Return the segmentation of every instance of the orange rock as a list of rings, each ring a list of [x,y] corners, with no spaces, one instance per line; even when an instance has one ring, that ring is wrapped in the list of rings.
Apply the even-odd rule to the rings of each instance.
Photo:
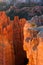
[[[7,30],[8,38],[9,41],[13,41],[13,24],[11,23],[7,26]]]
[[[43,39],[41,37],[39,40],[38,52],[38,56],[37,59],[38,65],[43,65]]]
[[[17,16],[14,17],[14,22],[19,22],[19,17]]]
[[[36,62],[37,51],[37,47],[39,43],[39,40],[37,38],[37,31],[29,29],[32,27],[31,23],[26,23],[24,27],[24,43],[23,47],[27,54],[27,59],[28,57],[29,61],[27,65],[36,65],[36,64],[37,60]]]

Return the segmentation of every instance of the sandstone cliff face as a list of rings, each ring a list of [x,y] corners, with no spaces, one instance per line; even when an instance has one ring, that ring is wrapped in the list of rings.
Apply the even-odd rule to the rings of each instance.
[[[13,37],[12,39],[13,34],[12,25],[13,27],[12,23],[9,22],[9,18],[6,16],[5,12],[0,12],[0,65],[14,65],[15,61],[15,59],[13,58],[15,58],[14,54],[13,45],[13,39],[12,41]]]
[[[23,29],[25,22],[26,24],[26,19],[22,18],[24,19],[19,19],[19,17],[17,16],[15,16],[13,21],[11,21],[9,17],[6,16],[5,12],[0,12],[0,20],[1,18],[0,23],[0,51],[1,49],[0,56],[0,60],[1,64],[0,65],[20,65],[24,65],[27,58],[26,55],[26,53],[23,48],[23,40],[24,38],[23,33]],[[2,19],[2,17],[3,17],[3,18]],[[3,63],[4,64],[2,64],[2,63]]]
[[[43,65],[43,31],[40,31],[38,34],[39,41],[38,50],[38,56],[36,57],[38,57],[37,61],[39,62],[37,62],[38,64],[39,65]]]
[[[26,23],[24,27],[24,43],[23,47],[27,54],[27,57],[29,61],[27,65],[43,65],[43,60],[42,56],[43,58],[43,53],[42,48],[43,50],[43,44],[42,46],[43,42],[43,26],[38,26],[40,27],[35,26],[37,27],[32,26],[34,24],[28,23]],[[29,25],[31,24],[31,26]],[[36,20],[36,22],[37,22],[37,21]],[[40,22],[39,21],[39,23],[40,23]]]
[[[34,17],[33,16],[33,20],[32,18],[30,21],[27,21],[25,18],[19,19],[19,17],[17,16],[14,17],[14,20],[11,21],[9,17],[5,15],[7,14],[4,12],[0,12],[0,65],[38,65],[43,65],[43,25],[42,27],[43,23],[43,16],[36,17],[38,16]],[[27,57],[28,59],[28,64],[27,63]]]
[[[13,31],[14,38],[13,36],[14,44],[14,49],[15,51],[14,50],[15,58],[15,65],[24,65],[26,57],[26,53],[23,48],[23,38],[24,40],[23,32],[23,28],[26,21],[24,18],[19,20],[18,16],[17,15],[14,19],[14,23],[13,21],[14,25],[13,23],[13,29],[14,33]]]

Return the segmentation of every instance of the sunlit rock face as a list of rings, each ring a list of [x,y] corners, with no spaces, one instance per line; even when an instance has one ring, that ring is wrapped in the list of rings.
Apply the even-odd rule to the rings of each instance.
[[[0,12],[0,57],[1,61],[0,59],[1,65],[43,65],[43,25],[42,27],[43,19],[43,15],[38,17],[36,15],[35,18],[33,17],[34,18],[28,21],[24,18],[20,19],[18,18],[20,17],[16,16],[15,15],[14,20],[11,21],[9,17],[5,15],[7,14],[4,12]],[[28,62],[27,60],[28,58]],[[37,22],[39,23],[36,23]],[[38,25],[39,24],[41,25]]]
[[[25,18],[19,19],[19,17],[17,16],[14,17],[14,21],[13,19],[12,22],[8,16],[6,16],[5,12],[0,12],[0,51],[1,49],[0,54],[1,58],[0,56],[1,61],[0,59],[1,65],[24,65],[28,63],[24,61],[27,61],[27,57],[26,53],[23,48],[23,41],[24,37],[23,32],[23,28],[26,22],[26,19]]]
[[[29,65],[33,64],[32,65],[36,64],[36,59],[35,61],[36,55],[35,53],[37,52],[33,50],[35,50],[38,49],[33,46],[37,45],[37,41],[38,41],[36,37],[37,37],[37,31],[28,29],[32,27],[32,25],[28,23],[26,23],[24,27],[24,46],[23,44],[24,50],[25,50],[27,54],[27,58],[29,59],[28,65]],[[25,26],[28,25],[27,27]],[[34,56],[35,54],[35,58]],[[31,25],[31,26],[30,27],[30,25]]]
[[[13,46],[12,42],[13,44],[12,35],[13,37],[13,33],[12,30],[13,32],[12,27],[12,23],[10,23],[10,19],[6,16],[5,12],[0,12],[0,65],[16,65],[14,64],[15,62],[15,58],[14,53]]]
[[[24,43],[23,47],[27,54],[27,57],[29,61],[27,65],[43,65],[43,57],[42,59],[43,55],[43,50],[42,52],[43,48],[43,26],[38,26],[40,27],[35,26],[37,27],[32,26],[32,23],[28,24],[27,22],[24,27]],[[30,25],[31,25],[31,26],[30,27]]]
[[[42,59],[43,55],[43,31],[40,31],[38,34],[39,42],[38,51],[38,55],[37,58],[38,56],[37,62],[38,60],[38,65],[43,65],[43,57]]]

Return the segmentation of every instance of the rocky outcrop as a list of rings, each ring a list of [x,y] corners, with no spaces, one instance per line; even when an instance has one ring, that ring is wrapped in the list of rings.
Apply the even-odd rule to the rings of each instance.
[[[15,64],[15,59],[13,46],[13,40],[12,39],[13,35],[12,31],[13,33],[12,27],[12,23],[9,22],[11,22],[9,18],[6,16],[5,12],[0,12],[0,65],[13,65],[11,64],[15,65],[14,62]]]
[[[42,60],[43,54],[43,50],[42,52],[43,47],[42,43],[43,45],[43,26],[38,26],[40,27],[35,26],[37,27],[32,26],[32,24],[30,23],[26,23],[24,27],[24,43],[23,47],[27,54],[27,57],[29,61],[27,65],[42,65],[43,63],[43,58]],[[31,25],[31,26],[30,27],[30,25]],[[41,52],[41,53],[40,54],[40,52]]]
[[[1,60],[0,61],[1,65],[5,64],[3,65],[23,65],[27,64],[28,59],[27,58],[26,53],[23,48],[23,40],[24,38],[23,33],[23,29],[25,22],[26,24],[26,19],[22,18],[24,19],[19,19],[19,17],[17,16],[14,17],[14,20],[11,21],[9,17],[6,16],[5,12],[0,12],[0,51],[1,49],[0,54],[0,58]],[[2,17],[3,17],[3,18],[2,19]],[[26,62],[25,63],[25,61],[26,61]],[[3,64],[2,64],[2,63],[3,63]]]
[[[43,57],[43,53],[42,48],[43,50],[43,44],[42,46],[43,42],[43,15],[41,16],[36,16],[32,18],[32,19],[27,21],[25,18],[20,18],[20,20],[18,16],[16,16],[15,15],[14,20],[10,20],[10,19],[8,16],[7,17],[5,12],[0,12],[0,58],[1,60],[0,61],[1,65],[4,65],[2,64],[7,65],[27,65],[25,64],[32,65],[43,65],[43,61],[42,57]],[[42,54],[40,53],[41,51],[42,53]],[[4,59],[6,60],[3,60]]]
[[[19,20],[18,16],[16,16],[15,18],[14,16],[13,28],[13,32],[14,30],[13,35],[14,35],[13,40],[14,48],[15,52],[14,50],[15,58],[15,65],[25,65],[26,64],[25,61],[27,60],[26,53],[23,48],[23,38],[24,40],[23,32],[23,28],[26,21],[24,18]]]

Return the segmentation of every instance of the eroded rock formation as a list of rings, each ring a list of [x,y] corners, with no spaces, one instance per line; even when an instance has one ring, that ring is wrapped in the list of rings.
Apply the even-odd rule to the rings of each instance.
[[[26,19],[22,18],[24,19],[19,19],[19,17],[17,16],[14,17],[14,20],[11,21],[9,17],[6,16],[5,12],[0,12],[0,51],[1,49],[0,56],[0,62],[1,64],[0,65],[23,65],[27,64],[24,62],[27,60],[26,53],[23,48],[23,38],[24,40],[23,35],[23,28],[26,21]],[[3,18],[2,19],[2,17],[3,17]],[[2,63],[3,63],[4,64],[2,64]]]
[[[37,27],[33,26],[33,23],[32,25],[29,21],[29,23],[26,23],[24,27],[24,43],[23,47],[27,54],[27,57],[29,61],[27,65],[43,65],[43,58],[42,60],[43,54],[43,50],[42,52],[43,44],[42,46],[43,42],[42,39],[43,41],[43,26],[35,26]],[[39,21],[38,25],[40,23]],[[36,22],[37,22],[37,21],[36,20]],[[30,27],[30,25],[31,25],[31,26]]]
[[[4,12],[0,12],[0,57],[1,61],[0,59],[0,65],[43,65],[43,58],[42,60],[43,54],[43,50],[42,52],[43,48],[43,15],[41,16],[36,16],[32,18],[32,19],[28,21],[24,18],[19,19],[19,17],[17,16],[14,17],[14,20],[11,21],[9,17],[5,15],[7,14]]]

